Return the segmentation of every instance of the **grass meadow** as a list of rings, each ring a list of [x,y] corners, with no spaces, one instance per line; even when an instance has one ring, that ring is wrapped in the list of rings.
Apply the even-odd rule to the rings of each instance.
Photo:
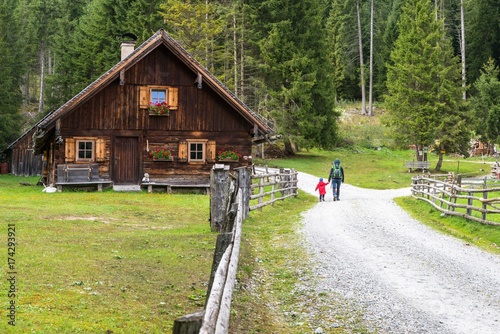
[[[203,309],[216,235],[211,233],[208,220],[209,195],[180,195],[102,192],[81,192],[43,193],[41,187],[19,185],[19,181],[36,183],[37,178],[21,178],[10,176],[0,176],[0,208],[4,239],[7,240],[7,225],[15,226],[15,254],[9,254],[4,242],[1,271],[1,277],[7,277],[7,258],[15,258],[17,320],[14,328],[8,324],[6,315],[8,282],[2,280],[0,333],[6,333],[143,333],[170,333],[174,318]]]
[[[15,258],[16,327],[8,325],[9,281],[3,280],[0,286],[0,333],[170,333],[176,318],[203,309],[216,238],[209,225],[209,196],[203,195],[152,193],[133,193],[69,191],[51,194],[43,193],[41,186],[21,186],[19,181],[35,184],[38,179],[0,175],[0,207],[3,238],[8,241],[8,225],[15,226],[15,254],[9,254],[7,242],[2,249],[4,265],[0,266],[1,277],[9,275],[8,258]],[[231,333],[309,333],[315,329],[305,314],[314,307],[336,307],[322,303],[325,296],[315,294],[313,290],[297,290],[297,284],[311,279],[307,253],[300,234],[302,212],[318,203],[314,196],[299,192],[299,197],[276,202],[274,206],[251,212],[250,217],[244,222],[238,279],[231,310]],[[292,158],[261,161],[270,166],[290,167],[318,176],[326,176],[334,158],[341,158],[345,169],[346,182],[361,187],[384,189],[410,186],[412,174],[403,167],[403,161],[412,159],[413,151],[359,148],[332,151],[310,150]],[[400,205],[422,222],[443,233],[454,235],[468,243],[499,254],[500,228],[485,226],[456,217],[443,217],[428,204],[409,197],[396,199]],[[483,162],[481,158],[466,159],[446,158],[442,172],[452,171],[474,176],[487,175],[490,161]],[[345,314],[343,318],[330,321],[352,322],[349,328],[355,328],[358,333],[366,332],[358,320],[358,315]]]
[[[345,172],[345,182],[362,188],[381,189],[388,189],[410,187],[412,176],[419,175],[420,171],[409,172],[404,166],[404,161],[412,160],[414,152],[409,150],[371,149],[365,148],[345,149],[332,151],[313,150],[301,153],[292,158],[276,159],[261,162],[271,167],[283,167],[287,166],[321,177],[327,177],[333,160],[338,157],[342,162]],[[442,216],[440,211],[434,208],[429,204],[409,196],[397,199],[396,202],[417,219],[423,223],[443,233],[449,234],[462,239],[466,242],[491,252],[500,254],[500,227],[483,225],[479,223],[466,220],[460,217]],[[486,158],[480,157],[465,158],[448,156],[445,157],[441,171],[437,172],[433,170],[437,161],[437,156],[429,154],[429,160],[431,164],[431,174],[445,174],[449,172],[461,174],[465,177],[483,178],[490,174],[491,165],[496,160],[491,157]],[[497,218],[490,214],[487,218],[500,222],[500,214]],[[489,182],[489,187],[500,187],[500,184]],[[490,197],[494,197],[491,193]]]

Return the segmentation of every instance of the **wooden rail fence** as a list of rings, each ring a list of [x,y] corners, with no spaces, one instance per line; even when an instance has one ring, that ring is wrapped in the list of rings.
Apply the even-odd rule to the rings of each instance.
[[[254,168],[251,178],[252,178],[252,183],[250,187],[251,193],[249,200],[252,201],[249,206],[250,211],[262,208],[267,205],[273,205],[276,201],[285,199],[290,197],[294,197],[298,195],[298,173],[293,169],[283,169],[270,171],[267,167],[263,167],[259,168]],[[257,204],[252,204],[256,201],[257,199]]]
[[[448,175],[422,176],[416,176],[412,178],[412,196],[418,199],[423,200],[431,204],[437,209],[447,215],[460,216],[483,224],[500,226],[499,219],[493,220],[494,216],[500,214],[500,188],[491,186],[486,177],[481,180],[468,180],[462,179],[461,175],[446,174]]]
[[[218,232],[211,273],[208,287],[207,298],[204,310],[178,318],[174,321],[173,334],[228,334],[231,302],[236,279],[243,220],[248,217],[249,211],[261,208],[266,205],[271,205],[277,200],[281,200],[298,194],[297,187],[297,175],[296,171],[283,169],[278,172],[252,173],[250,168],[235,168],[235,174],[231,174],[228,166],[216,164],[211,172],[210,203],[210,223],[212,231]],[[258,205],[250,206],[250,200],[257,201]],[[258,195],[250,195],[257,189]]]

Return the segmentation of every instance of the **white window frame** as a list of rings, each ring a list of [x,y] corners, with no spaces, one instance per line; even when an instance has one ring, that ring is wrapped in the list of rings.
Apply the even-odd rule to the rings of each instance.
[[[91,162],[95,161],[96,143],[95,139],[85,139],[81,138],[81,139],[76,138],[75,141],[75,161],[86,162]],[[80,143],[90,143],[92,144],[92,148],[90,150],[84,149],[85,152],[90,151],[91,155],[91,158],[80,158]]]
[[[188,162],[195,163],[205,163],[206,161],[206,152],[207,144],[208,140],[198,139],[188,139],[187,142],[187,154]],[[202,159],[195,159],[191,158],[191,145],[194,144],[201,144],[202,146],[201,152],[202,154]]]
[[[168,88],[163,86],[150,86],[149,95],[149,100],[150,104],[151,102],[155,103],[160,102],[160,103],[164,102],[168,103]],[[153,100],[153,92],[156,91],[160,91],[164,92],[165,96],[164,100],[158,100],[160,99]]]

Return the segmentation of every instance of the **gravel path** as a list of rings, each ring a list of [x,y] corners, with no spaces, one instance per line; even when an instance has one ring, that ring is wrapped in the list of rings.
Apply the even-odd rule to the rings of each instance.
[[[349,307],[362,312],[362,321],[369,330],[381,333],[445,333],[489,334],[500,333],[500,257],[486,253],[461,241],[434,231],[414,220],[394,203],[393,197],[410,195],[410,188],[395,190],[368,190],[342,184],[340,202],[333,202],[330,187],[325,202],[321,202],[304,214],[303,231],[314,258],[315,272],[318,281],[316,289],[349,301]],[[316,195],[314,190],[319,178],[299,172],[299,186],[303,191]],[[330,327],[343,327],[342,323],[331,323]],[[322,327],[323,333],[329,333],[329,328]],[[325,312],[336,312],[332,309]]]

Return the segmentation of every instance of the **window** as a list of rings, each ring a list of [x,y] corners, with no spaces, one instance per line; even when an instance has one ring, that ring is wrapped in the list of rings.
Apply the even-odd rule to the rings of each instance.
[[[151,102],[155,104],[158,103],[162,103],[167,101],[167,90],[165,89],[151,89],[150,97],[151,95],[150,102]]]
[[[142,109],[148,109],[151,103],[162,103],[164,102],[168,104],[171,110],[178,110],[178,87],[162,86],[150,86],[139,86],[139,107]]]
[[[189,145],[189,161],[204,161],[205,143],[203,142],[190,142]]]
[[[188,140],[179,142],[178,161],[182,162],[195,163],[193,164],[202,163],[208,163],[215,162],[215,152],[216,142],[211,140],[201,139],[186,139]]]
[[[77,161],[93,161],[94,159],[94,141],[82,140],[77,140],[77,144],[76,142],[77,148]]]

